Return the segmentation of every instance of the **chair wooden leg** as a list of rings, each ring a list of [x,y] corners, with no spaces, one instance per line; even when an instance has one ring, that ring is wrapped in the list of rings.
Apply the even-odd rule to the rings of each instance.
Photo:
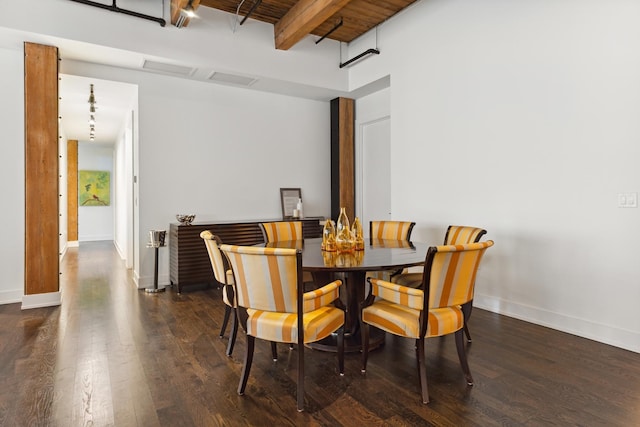
[[[339,372],[341,376],[344,376],[344,326],[338,330],[337,337],[337,351]]]
[[[223,321],[220,332],[219,337],[223,339],[224,336],[230,315],[231,311],[231,307],[227,305],[225,305],[225,311]]]
[[[304,344],[302,340],[303,339],[299,339],[298,352],[298,370],[297,393],[297,408],[298,412],[302,412],[304,409]]]
[[[458,356],[468,385],[473,385],[473,379],[469,367],[466,356],[466,351],[464,345],[463,329],[461,329],[455,332],[455,338]]]
[[[420,338],[416,340],[418,359],[419,372],[422,400],[424,404],[430,403],[429,402],[428,384],[427,382],[425,360],[425,338]]]
[[[471,338],[467,323],[470,317],[472,308],[472,300],[467,303],[462,305],[462,309],[464,320],[464,332],[466,336],[467,340],[467,342],[472,342],[472,338]]]
[[[361,372],[366,372],[366,368],[368,356],[369,348],[369,332],[370,328],[367,323],[361,322],[361,327],[362,349],[362,365]]]
[[[255,337],[247,335],[247,342],[245,358],[241,377],[240,382],[238,388],[238,394],[243,395],[245,390],[249,375],[251,367],[253,357],[255,341]]]
[[[231,324],[231,329],[227,348],[226,355],[230,357],[232,355],[235,343],[237,337],[238,325],[238,321],[237,314],[235,308],[226,307],[230,309],[232,315]]]
[[[467,339],[467,342],[471,343],[472,341],[469,330],[467,324],[468,323],[465,323],[463,329]]]
[[[273,361],[277,361],[278,360],[277,351],[277,343],[275,342],[271,342],[272,357]]]

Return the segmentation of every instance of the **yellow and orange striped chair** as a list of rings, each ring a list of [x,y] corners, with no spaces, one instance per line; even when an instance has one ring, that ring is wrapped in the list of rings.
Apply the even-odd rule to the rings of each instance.
[[[483,255],[487,249],[493,245],[493,241],[460,245],[445,245],[429,248],[426,257],[422,284],[419,289],[405,287],[394,283],[372,278],[368,279],[371,285],[369,293],[363,305],[361,318],[363,351],[362,360],[362,372],[366,371],[369,346],[369,331],[370,325],[399,336],[415,339],[421,390],[423,404],[429,401],[425,362],[425,338],[445,335],[454,333],[459,360],[465,375],[468,385],[473,385],[473,379],[467,362],[463,339],[464,315],[461,307],[471,300],[477,271]]]
[[[482,237],[488,232],[484,229],[470,226],[463,226],[449,225],[445,234],[444,245],[453,245],[479,242]],[[404,272],[392,276],[391,281],[400,285],[415,288],[419,287],[422,281],[423,273],[421,272],[411,271],[413,272]],[[465,322],[464,331],[468,342],[472,341],[468,327],[468,322],[472,309],[473,297],[471,301],[463,306],[463,311],[465,315]]]
[[[369,226],[369,231],[370,245],[374,245],[383,240],[392,241],[396,241],[400,244],[409,241],[415,222],[403,221],[370,221]],[[380,271],[375,271],[367,272],[367,277],[389,280],[391,276],[398,274],[403,270],[384,270]],[[389,246],[392,242],[386,242],[385,246]]]
[[[289,241],[302,240],[303,238],[302,221],[279,221],[277,222],[267,222],[259,223],[263,236],[265,242]]]
[[[412,230],[415,225],[415,222],[403,221],[370,221],[370,230],[369,238],[374,239],[401,240],[410,240]]]
[[[344,311],[336,306],[340,306],[339,291],[342,282],[337,280],[327,284],[316,290],[304,293],[302,277],[302,254],[300,250],[285,248],[272,248],[220,245],[221,251],[226,254],[233,271],[236,295],[238,317],[246,333],[247,341],[245,361],[237,393],[243,395],[245,391],[254,353],[255,337],[274,342],[297,344],[298,353],[297,408],[302,412],[304,404],[304,344],[319,341],[337,331],[337,347],[338,365],[340,376],[344,374],[344,328],[345,316]]]
[[[233,275],[231,269],[225,269],[223,256],[219,249],[219,245],[222,243],[219,237],[213,234],[208,230],[200,232],[200,237],[204,240],[210,259],[215,279],[223,286],[222,292],[225,305],[225,312],[220,332],[220,339],[224,336],[229,319],[231,315],[232,325],[226,353],[228,357],[232,354],[237,334],[237,317],[235,311],[235,301],[233,287]]]
[[[272,242],[289,241],[293,242],[296,241],[301,243],[303,239],[302,221],[280,221],[278,222],[271,222],[259,223],[263,236],[264,242],[267,243]],[[305,270],[303,279],[305,283],[313,283],[313,278],[311,273]]]

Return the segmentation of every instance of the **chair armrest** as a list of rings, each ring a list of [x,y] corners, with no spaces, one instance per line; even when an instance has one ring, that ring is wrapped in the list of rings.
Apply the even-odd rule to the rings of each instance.
[[[228,269],[226,272],[226,285],[233,285],[234,283],[234,278],[233,273],[231,269]]]
[[[380,279],[370,278],[369,281],[371,285],[371,292],[373,295],[393,303],[405,306],[413,309],[424,310],[424,292],[420,289],[410,288],[386,281]]]
[[[338,288],[342,285],[342,280],[336,280],[318,289],[303,293],[303,309],[305,313],[309,312],[328,305],[340,297]]]

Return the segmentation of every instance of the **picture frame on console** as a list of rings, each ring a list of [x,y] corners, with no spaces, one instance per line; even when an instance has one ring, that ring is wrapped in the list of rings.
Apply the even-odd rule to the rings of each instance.
[[[283,219],[290,219],[294,218],[294,211],[297,207],[298,200],[302,199],[301,192],[301,188],[280,188],[280,192],[282,212]]]

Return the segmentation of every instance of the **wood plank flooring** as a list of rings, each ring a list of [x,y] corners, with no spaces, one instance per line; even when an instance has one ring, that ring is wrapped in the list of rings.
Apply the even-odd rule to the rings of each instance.
[[[475,308],[469,325],[474,340],[466,350],[476,385],[467,388],[457,358],[453,337],[430,339],[427,343],[427,364],[431,401],[428,405],[421,404],[413,342],[388,336],[384,347],[371,353],[366,376],[360,373],[360,354],[346,354],[344,378],[337,375],[335,355],[306,349],[306,412],[296,412],[296,351],[280,345],[278,362],[271,361],[269,344],[259,341],[245,397],[236,394],[245,346],[241,333],[232,358],[225,356],[227,338],[217,337],[224,310],[220,290],[214,289],[147,294],[135,288],[111,242],[92,242],[69,249],[62,264],[62,306],[21,311],[19,304],[0,305],[0,426],[470,426],[640,426],[640,355]]]

